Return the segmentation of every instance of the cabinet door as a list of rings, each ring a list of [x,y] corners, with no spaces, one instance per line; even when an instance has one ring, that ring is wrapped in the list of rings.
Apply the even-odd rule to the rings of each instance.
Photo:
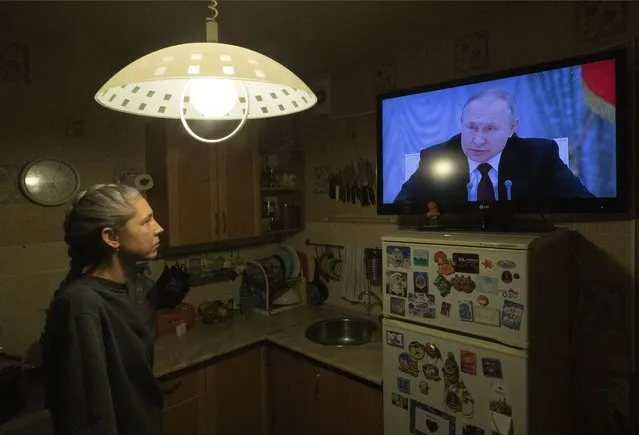
[[[258,144],[254,132],[246,128],[235,137],[223,143],[218,145],[218,172],[217,177],[219,189],[220,235],[221,239],[234,239],[260,236],[260,221],[261,213],[259,204],[260,198],[260,177]]]
[[[168,184],[170,226],[169,238],[171,246],[182,246],[217,241],[219,237],[218,218],[219,220],[217,178],[217,152],[205,143],[200,142],[190,137],[184,131],[176,131],[174,127],[171,131],[172,137],[168,151]]]
[[[356,433],[371,435],[383,435],[383,397],[381,389],[339,373],[327,369],[319,368],[319,398],[321,405],[318,410],[320,415],[319,419],[320,433],[327,435],[349,435]]]
[[[320,376],[319,371],[316,365],[287,351],[272,346],[269,350],[269,398],[271,421],[271,435],[319,435],[323,433],[318,426],[318,420],[319,396],[320,392],[318,383]]]
[[[199,397],[196,397],[164,409],[163,414],[163,435],[200,435],[205,433],[202,415],[203,400]]]
[[[230,435],[241,434],[266,435],[268,423],[266,409],[266,382],[265,347],[259,346],[227,357],[207,367],[207,383],[210,416],[208,433],[214,435]]]

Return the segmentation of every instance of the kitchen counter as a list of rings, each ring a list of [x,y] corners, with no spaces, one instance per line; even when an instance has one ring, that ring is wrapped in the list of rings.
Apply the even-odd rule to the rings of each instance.
[[[382,365],[381,324],[370,343],[352,347],[338,347],[319,345],[305,338],[305,331],[308,326],[318,321],[346,316],[351,317],[363,317],[377,323],[376,317],[355,314],[350,311],[331,307],[301,307],[269,316],[256,313],[250,318],[234,317],[222,323],[209,325],[200,323],[181,337],[170,335],[159,337],[156,342],[155,357],[155,375],[160,377],[262,341],[268,341],[378,385],[382,383]]]
[[[155,345],[155,376],[161,377],[263,341],[268,341],[345,372],[378,385],[382,384],[382,356],[381,325],[375,333],[371,342],[364,345],[341,348],[316,344],[305,337],[305,329],[315,322],[332,318],[347,317],[362,317],[377,323],[377,318],[334,307],[301,307],[270,316],[255,313],[251,318],[234,317],[220,324],[206,324],[198,322],[194,328],[188,330],[184,336],[167,335],[157,338]],[[44,407],[44,388],[40,381],[31,380],[23,388],[27,402],[24,410],[8,422],[0,425],[0,435],[18,433],[25,427],[38,428],[34,433],[44,434],[53,434],[48,412]]]

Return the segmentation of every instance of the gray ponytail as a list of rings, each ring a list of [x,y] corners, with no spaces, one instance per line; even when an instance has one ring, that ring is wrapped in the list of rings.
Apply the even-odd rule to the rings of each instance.
[[[139,191],[132,187],[122,184],[98,184],[90,187],[86,190],[79,192],[73,204],[68,210],[64,224],[64,239],[68,246],[68,255],[70,259],[69,271],[57,290],[56,294],[84,272],[85,268],[92,268],[97,266],[110,254],[111,248],[102,240],[102,230],[107,227],[118,229],[125,225],[128,220],[136,213],[132,202],[140,196]]]

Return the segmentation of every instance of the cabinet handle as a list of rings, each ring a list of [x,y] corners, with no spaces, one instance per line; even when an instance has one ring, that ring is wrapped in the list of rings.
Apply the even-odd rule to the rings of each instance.
[[[315,400],[318,401],[319,401],[319,383],[320,375],[319,371],[316,372],[315,383]]]
[[[215,232],[215,236],[219,236],[219,216],[218,212],[215,212],[214,214],[215,224],[214,222]]]
[[[223,231],[222,229],[223,234],[226,234],[227,230],[227,224],[226,213],[224,212],[222,212],[222,217],[223,227]]]

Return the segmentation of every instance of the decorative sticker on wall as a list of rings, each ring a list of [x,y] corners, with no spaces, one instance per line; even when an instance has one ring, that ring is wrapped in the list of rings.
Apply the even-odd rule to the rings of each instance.
[[[390,309],[391,313],[397,315],[401,316],[405,316],[405,299],[392,297],[390,299]]]
[[[430,387],[429,386],[427,381],[423,380],[419,382],[419,389],[422,394],[427,395],[428,395]]]
[[[452,285],[457,291],[465,293],[471,293],[475,290],[476,286],[475,282],[474,282],[470,276],[456,275],[450,280]]]
[[[504,300],[503,308],[502,313],[502,325],[510,329],[518,331],[520,330],[524,309],[524,305],[508,300]]]
[[[445,297],[449,294],[452,287],[452,285],[450,281],[446,279],[443,275],[438,275],[435,279],[433,283],[439,291],[441,296]]]
[[[386,341],[387,345],[394,346],[392,347],[404,348],[404,337],[403,333],[392,331],[386,331]]]
[[[430,294],[420,293],[410,293],[408,296],[408,305],[409,315],[417,317],[430,318],[432,319],[436,317],[436,313],[435,296]]]
[[[406,297],[407,293],[407,282],[408,276],[406,272],[386,271],[386,293],[395,296],[402,297]]]
[[[413,262],[414,266],[427,268],[429,265],[429,251],[425,249],[414,249],[413,252]]]
[[[451,305],[449,302],[443,301],[442,300],[440,312],[441,315],[446,317],[450,317]]]
[[[455,269],[453,263],[443,251],[438,251],[433,255],[433,260],[438,266],[438,273],[441,275],[450,275],[454,273]]]
[[[488,31],[481,31],[460,37],[455,40],[455,68],[457,73],[462,73],[486,67],[488,64]]]
[[[428,272],[413,272],[414,287],[414,291],[418,293],[429,293],[428,284]]]
[[[486,258],[481,264],[482,264],[483,268],[482,270],[492,272],[492,271],[494,267],[494,262],[490,259]]]
[[[423,359],[426,355],[425,351],[425,347],[420,343],[416,341],[412,341],[408,346],[408,350],[410,354],[414,359],[418,361]]]
[[[386,249],[387,266],[399,269],[411,269],[410,249],[409,247],[387,246]]]
[[[474,322],[480,324],[491,326],[499,327],[501,323],[500,312],[499,308],[491,308],[478,306],[474,308]]]

